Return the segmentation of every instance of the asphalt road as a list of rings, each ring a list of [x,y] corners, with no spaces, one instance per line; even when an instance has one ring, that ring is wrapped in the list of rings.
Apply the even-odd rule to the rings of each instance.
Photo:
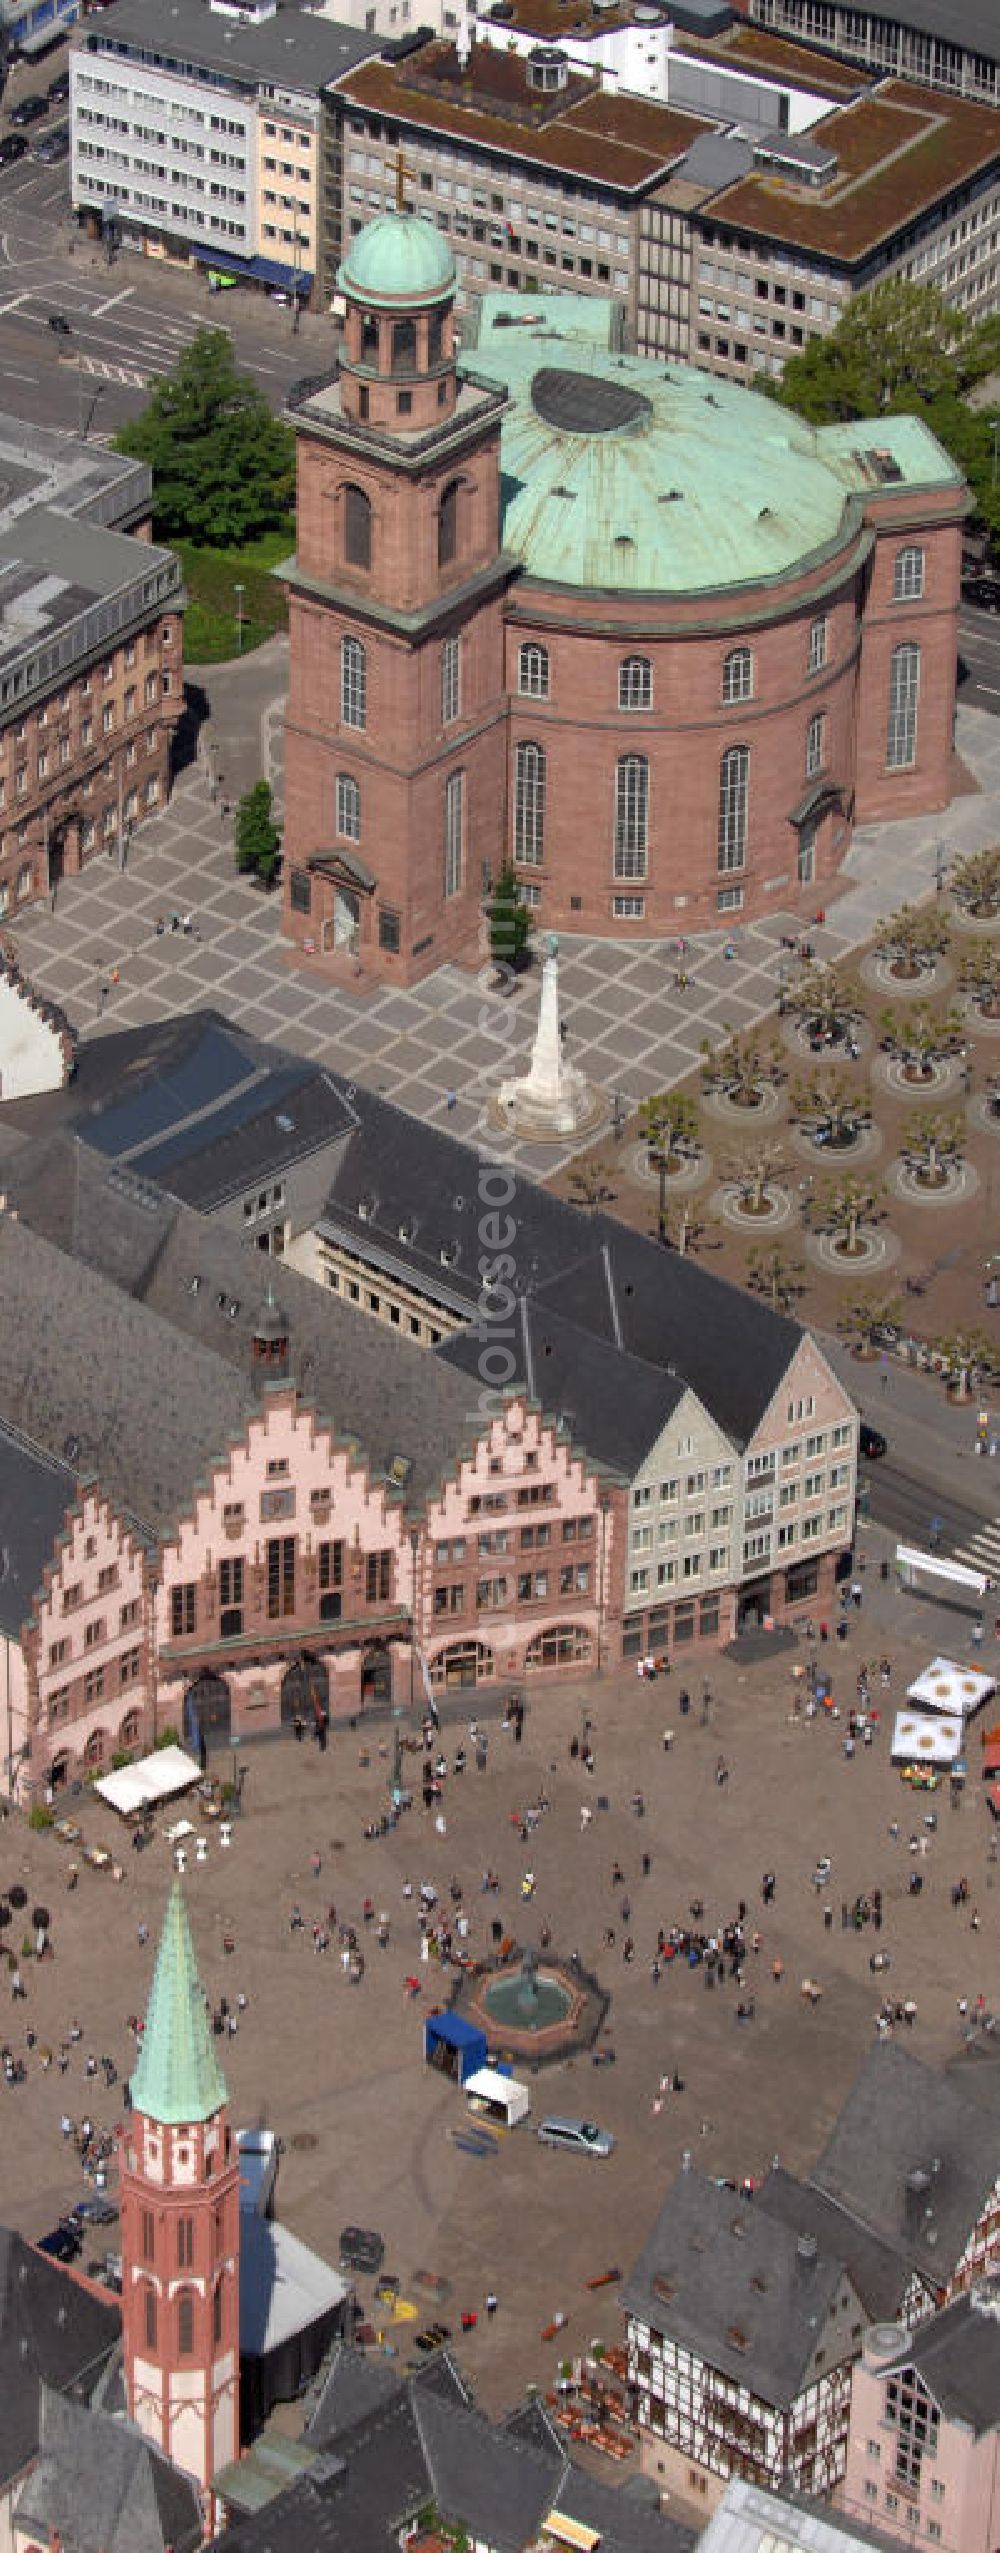
[[[960,611],[958,629],[959,667],[959,697],[963,705],[980,707],[993,715],[1000,715],[1000,616],[975,607],[963,599]]]
[[[222,326],[230,333],[238,362],[258,383],[276,409],[294,379],[332,362],[336,339],[330,321],[305,315],[296,334],[290,310],[242,287],[212,296],[199,270],[172,270],[126,250],[109,267],[104,252],[81,237],[70,209],[68,163],[46,168],[30,157],[0,170],[0,402],[5,412],[30,422],[107,439],[146,404],[151,376],[169,367],[201,325]],[[44,88],[62,56],[54,53],[32,71],[22,65],[5,98],[5,111],[23,87]],[[65,315],[73,334],[57,338],[47,323],[53,314]],[[64,120],[67,109],[54,106],[50,121]],[[45,125],[30,129],[31,144]],[[6,110],[0,128],[11,130]]]

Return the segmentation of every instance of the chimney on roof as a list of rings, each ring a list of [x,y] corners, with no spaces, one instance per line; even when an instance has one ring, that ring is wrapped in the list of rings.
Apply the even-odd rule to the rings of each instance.
[[[817,2245],[815,2237],[807,2233],[800,2233],[797,2239],[796,2248],[797,2263],[801,2272],[815,2267],[817,2255]]]
[[[288,1323],[277,1302],[272,1284],[269,1280],[262,1306],[254,1324],[251,1336],[251,1368],[254,1382],[258,1389],[266,1382],[288,1379],[290,1368],[290,1333]]]

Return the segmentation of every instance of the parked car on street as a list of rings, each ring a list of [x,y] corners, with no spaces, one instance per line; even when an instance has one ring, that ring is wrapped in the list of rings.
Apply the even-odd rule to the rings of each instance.
[[[6,166],[24,157],[28,150],[28,144],[24,134],[12,132],[0,138],[0,167]]]
[[[43,94],[29,92],[19,99],[9,110],[9,121],[12,126],[21,127],[29,125],[44,118],[49,110],[49,102]]]

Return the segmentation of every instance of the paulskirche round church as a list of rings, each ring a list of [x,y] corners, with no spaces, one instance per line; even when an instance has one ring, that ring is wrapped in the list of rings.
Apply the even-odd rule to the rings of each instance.
[[[961,531],[969,499],[960,475],[922,422],[898,415],[815,430],[767,399],[698,370],[625,354],[616,303],[572,296],[486,296],[475,345],[456,355],[453,262],[447,243],[425,220],[403,212],[378,216],[353,241],[339,275],[347,316],[337,371],[300,389],[293,411],[298,457],[297,552],[289,578],[290,680],[286,734],[284,931],[310,958],[410,984],[446,960],[475,957],[488,885],[510,861],[543,927],[619,939],[670,938],[779,910],[811,916],[843,861],[857,824],[940,809],[951,794]]]

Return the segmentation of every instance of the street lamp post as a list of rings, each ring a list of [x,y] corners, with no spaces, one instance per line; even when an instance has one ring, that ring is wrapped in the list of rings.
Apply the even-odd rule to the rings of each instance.
[[[242,654],[243,647],[244,605],[245,586],[241,582],[236,582],[234,588],[236,600],[237,629],[238,637],[238,654]]]

